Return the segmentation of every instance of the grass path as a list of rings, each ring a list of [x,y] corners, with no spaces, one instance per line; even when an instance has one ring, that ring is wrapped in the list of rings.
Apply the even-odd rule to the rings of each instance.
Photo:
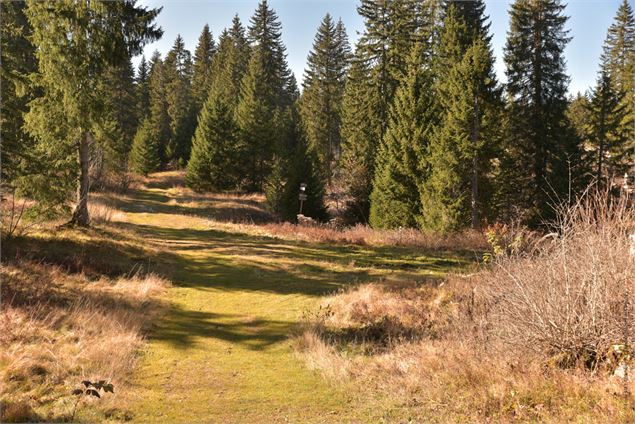
[[[127,212],[127,224],[149,241],[161,244],[171,253],[174,285],[167,296],[172,308],[156,326],[135,378],[135,385],[130,407],[137,422],[252,422],[373,422],[390,413],[366,407],[344,390],[328,384],[316,373],[307,369],[293,353],[288,336],[305,311],[316,307],[322,296],[350,283],[369,281],[395,274],[417,276],[436,275],[463,264],[465,259],[440,255],[426,255],[413,249],[332,245],[283,240],[230,232],[223,226],[187,212],[187,208],[178,205],[178,196],[161,187],[138,191],[120,206]]]

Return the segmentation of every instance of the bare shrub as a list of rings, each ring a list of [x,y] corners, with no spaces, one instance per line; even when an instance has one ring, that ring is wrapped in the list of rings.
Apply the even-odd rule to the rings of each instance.
[[[635,288],[635,258],[629,254],[629,237],[635,225],[635,211],[621,199],[615,199],[607,194],[595,193],[560,213],[556,228],[557,237],[541,244],[533,254],[525,257],[511,256],[501,257],[496,261],[492,270],[481,275],[477,282],[482,298],[491,308],[489,320],[494,334],[510,345],[551,357],[561,365],[573,365],[582,360],[587,366],[595,366],[606,356],[612,345],[624,343],[624,306],[626,301],[631,309],[634,302],[629,299]],[[629,338],[634,337],[631,327]]]

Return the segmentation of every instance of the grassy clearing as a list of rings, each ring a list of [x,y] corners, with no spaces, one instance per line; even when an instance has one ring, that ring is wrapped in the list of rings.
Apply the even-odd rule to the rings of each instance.
[[[169,279],[173,285],[162,298],[167,308],[161,319],[136,315],[145,308],[145,302],[158,302],[155,292],[132,308],[134,321],[112,321],[130,337],[124,369],[110,368],[82,357],[66,366],[66,377],[36,380],[31,386],[7,378],[9,369],[29,369],[16,361],[12,368],[3,362],[4,377],[15,382],[11,392],[27,398],[40,390],[47,390],[51,399],[41,396],[33,411],[19,410],[25,403],[13,402],[14,412],[60,421],[67,415],[68,392],[78,377],[112,376],[117,396],[84,409],[79,418],[89,421],[188,422],[204,420],[214,422],[372,422],[395,415],[390,411],[365,405],[355,391],[325,381],[294,354],[289,338],[304,315],[318,305],[322,297],[356,283],[407,278],[420,284],[438,280],[450,272],[472,265],[475,253],[452,253],[426,246],[336,242],[316,242],[304,236],[293,236],[283,224],[272,223],[261,197],[229,194],[197,195],[182,187],[180,173],[163,173],[140,182],[127,194],[97,194],[93,203],[95,227],[89,230],[59,230],[42,226],[3,245],[3,255],[21,267],[23,275],[32,263],[57,276],[48,279],[61,283],[72,304],[83,304],[87,293],[104,286],[104,298],[134,299],[124,288],[138,285],[133,275],[152,271]],[[80,318],[71,307],[57,305],[56,310],[65,324],[60,326],[33,321],[31,326],[46,335],[34,338],[25,333],[4,342],[15,347],[31,341],[33,350],[44,348],[51,333],[65,346],[68,339],[81,346],[88,338],[78,344],[70,329]],[[85,327],[82,334],[114,340],[103,320],[97,323],[99,331]],[[36,303],[18,306],[30,317]],[[60,359],[38,359],[34,361],[49,364],[66,363]],[[142,343],[142,336],[150,328],[150,344]],[[87,308],[108,307],[100,303]],[[285,234],[272,234],[282,227]],[[34,284],[26,292],[36,292]]]

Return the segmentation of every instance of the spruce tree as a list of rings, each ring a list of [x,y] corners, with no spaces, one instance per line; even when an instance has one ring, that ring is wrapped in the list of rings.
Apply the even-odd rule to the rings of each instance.
[[[629,146],[622,130],[622,123],[628,111],[627,106],[624,102],[624,92],[614,87],[611,77],[607,70],[602,70],[598,78],[596,87],[592,90],[589,103],[587,107],[589,112],[588,130],[589,140],[595,153],[595,178],[598,183],[602,183],[607,179],[622,176],[632,165],[633,151]]]
[[[156,133],[156,129],[150,117],[145,117],[139,126],[134,138],[130,154],[130,166],[133,171],[145,176],[160,169],[161,163],[159,153],[159,138]]]
[[[413,49],[409,63],[408,75],[398,89],[391,111],[388,128],[377,154],[370,209],[370,224],[375,228],[415,227],[421,210],[419,189],[427,175],[426,157],[430,135],[434,126],[434,109],[431,91],[431,77],[422,46],[418,44]]]
[[[178,35],[171,50],[167,54],[163,67],[167,107],[167,111],[170,119],[170,135],[165,151],[167,163],[180,167],[185,166],[189,157],[192,137],[195,129],[196,112],[191,88],[192,78],[192,65],[191,54],[185,47],[182,37]]]
[[[277,135],[279,130],[274,117],[293,102],[296,93],[292,93],[291,73],[286,62],[285,48],[281,40],[281,25],[275,12],[270,9],[266,0],[261,0],[252,19],[248,34],[253,49],[248,68],[241,85],[241,98],[236,111],[236,118],[239,129],[239,143],[241,163],[245,176],[243,187],[248,190],[262,190],[266,179],[271,169],[273,154],[279,141]]]
[[[2,17],[2,24],[0,28],[0,79],[0,97],[2,104],[0,111],[0,125],[2,132],[0,139],[1,163],[1,172],[0,179],[5,189],[9,186],[15,186],[19,178],[37,171],[40,167],[36,158],[32,156],[34,143],[33,139],[24,129],[24,115],[28,110],[28,103],[38,95],[37,91],[28,80],[28,76],[37,69],[34,45],[30,42],[31,28],[25,14],[25,2],[4,2],[0,3],[0,13]]]
[[[197,191],[227,190],[235,187],[238,176],[235,165],[237,161],[236,152],[236,145],[237,129],[233,117],[232,109],[222,96],[216,96],[214,92],[211,92],[199,116],[197,128],[192,143],[192,153],[187,166],[186,181],[189,187]]]
[[[336,25],[328,13],[324,18],[319,28],[314,41],[313,48],[308,57],[303,85],[304,89],[301,101],[301,110],[306,129],[309,144],[318,156],[322,174],[330,186],[335,162],[339,156],[341,140],[341,134],[340,130],[342,101],[346,75],[348,68],[350,56],[350,48],[344,27],[340,19]]]
[[[489,203],[486,176],[490,174],[488,166],[493,153],[496,149],[501,104],[494,71],[494,60],[489,41],[482,2],[471,2],[457,9],[455,2],[449,5],[443,22],[436,60],[437,77],[435,84],[435,98],[438,104],[440,121],[431,140],[429,162],[430,173],[422,188],[422,214],[420,223],[423,227],[441,231],[453,230],[468,226],[478,228],[486,207]]]
[[[155,51],[150,61],[149,88],[149,96],[150,100],[149,111],[149,120],[152,127],[151,133],[156,137],[156,146],[158,150],[158,156],[160,160],[160,166],[164,167],[168,161],[166,151],[167,145],[170,138],[170,117],[168,113],[168,104],[166,98],[166,85],[164,73],[164,65],[159,52]]]
[[[530,221],[535,224],[553,215],[553,203],[566,200],[569,196],[569,187],[575,187],[581,152],[572,131],[565,118],[568,101],[566,96],[569,79],[565,71],[564,48],[570,39],[565,26],[568,18],[563,14],[565,7],[560,0],[515,0],[510,9],[511,22],[504,51],[507,80],[507,92],[511,102],[508,107],[509,119],[509,130],[505,154],[510,156],[509,165],[515,168],[501,183],[513,186],[512,197],[506,202],[522,207],[528,211]]]
[[[121,64],[132,54],[140,53],[145,43],[159,38],[163,32],[152,24],[160,9],[148,9],[136,6],[133,0],[117,2],[100,1],[90,2],[41,2],[33,0],[27,2],[27,16],[33,30],[32,40],[35,45],[39,71],[35,77],[44,94],[31,104],[27,122],[28,129],[43,149],[54,150],[57,155],[63,155],[59,161],[68,167],[66,174],[57,174],[58,187],[65,188],[63,175],[77,179],[77,202],[70,223],[83,226],[89,225],[88,200],[90,183],[89,170],[89,145],[103,117],[102,112],[103,102],[99,92],[101,77],[108,66]],[[76,164],[72,166],[72,152],[76,155]]]
[[[149,115],[150,111],[150,93],[149,84],[150,68],[148,63],[146,60],[145,55],[143,55],[140,62],[136,75],[135,82],[137,102],[137,115],[141,120]]]
[[[206,23],[199,37],[197,46],[194,53],[192,84],[192,95],[194,98],[194,112],[197,116],[207,98],[211,83],[212,73],[212,63],[214,55],[216,52],[216,45],[208,25]]]
[[[96,143],[92,146],[93,154],[97,156],[91,165],[94,171],[100,171],[102,175],[94,175],[95,183],[99,183],[98,177],[103,176],[123,188],[127,183],[126,174],[128,170],[128,157],[137,128],[138,121],[137,112],[137,100],[134,83],[134,71],[130,58],[119,65],[109,67],[104,74],[101,90],[104,94],[103,99],[104,104],[103,117],[95,134]]]

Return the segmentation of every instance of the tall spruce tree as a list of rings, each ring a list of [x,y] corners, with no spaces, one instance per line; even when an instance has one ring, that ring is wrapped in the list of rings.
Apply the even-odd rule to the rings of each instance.
[[[421,213],[420,187],[427,176],[427,153],[430,136],[434,127],[434,109],[431,85],[432,80],[429,65],[426,61],[425,53],[422,45],[418,44],[413,49],[409,63],[408,75],[398,89],[391,111],[388,128],[377,154],[370,208],[370,224],[376,228],[416,227],[418,218]]]
[[[192,143],[192,153],[187,166],[186,181],[188,186],[197,191],[224,190],[234,188],[238,177],[235,165],[237,161],[236,141],[237,129],[233,116],[232,108],[226,103],[227,99],[222,96],[216,96],[214,92],[211,92],[198,118],[198,125]]]
[[[171,50],[167,54],[163,67],[165,82],[165,89],[168,114],[170,118],[170,137],[167,144],[165,153],[167,162],[179,167],[185,166],[189,157],[192,137],[195,129],[195,107],[192,95],[192,62],[190,52],[186,49],[182,37],[178,35]]]
[[[440,122],[431,141],[429,162],[430,174],[422,188],[422,213],[420,223],[423,227],[443,231],[453,230],[468,226],[478,228],[485,208],[489,203],[486,177],[489,173],[489,165],[498,137],[499,115],[502,104],[494,72],[494,59],[488,39],[486,19],[482,2],[471,2],[458,8],[455,3],[450,4],[445,15],[438,48],[440,52],[436,58],[438,72],[435,92],[438,105]]]
[[[206,24],[203,29],[199,37],[197,46],[194,53],[192,84],[192,95],[194,98],[194,112],[197,116],[207,98],[211,83],[212,61],[217,48],[208,24]]]
[[[149,88],[149,96],[150,100],[149,111],[149,120],[151,127],[151,132],[156,139],[156,149],[158,147],[159,167],[164,166],[168,161],[166,150],[170,137],[170,117],[168,113],[168,105],[166,97],[166,82],[164,64],[158,51],[154,51],[150,61]]]
[[[157,128],[153,125],[151,117],[145,117],[139,126],[134,138],[130,154],[130,168],[135,172],[144,176],[159,169],[161,164],[160,155],[160,148],[159,143],[160,139],[156,132]]]
[[[137,100],[137,114],[140,120],[142,120],[150,114],[150,93],[149,84],[150,68],[148,62],[143,54],[138,68],[135,79],[136,94]]]
[[[37,90],[29,83],[28,76],[37,69],[34,45],[30,42],[31,28],[25,14],[25,2],[4,2],[0,2],[0,14],[2,18],[2,24],[0,28],[0,72],[0,97],[2,104],[0,111],[0,125],[2,132],[0,139],[1,165],[0,179],[3,185],[3,190],[9,186],[15,187],[18,179],[36,172],[39,167],[36,158],[32,156],[34,140],[24,129],[24,116],[28,109],[28,103],[38,95]]]
[[[569,79],[566,73],[564,49],[569,39],[565,25],[568,18],[564,14],[565,5],[559,0],[517,0],[511,5],[510,14],[511,21],[504,53],[504,60],[506,65],[509,121],[506,151],[509,159],[504,162],[515,168],[502,173],[504,179],[499,180],[500,186],[513,185],[514,189],[508,191],[514,196],[507,203],[522,207],[528,211],[530,221],[535,224],[553,215],[553,203],[566,200],[569,195],[569,187],[575,186],[581,154],[577,140],[565,117],[568,101],[566,96]]]
[[[349,199],[348,203],[350,216],[359,220],[367,221],[369,212],[369,196],[372,189],[374,171],[374,158],[379,142],[383,138],[388,125],[389,111],[396,89],[406,73],[406,64],[413,45],[418,42],[427,53],[432,49],[439,2],[434,0],[416,1],[362,0],[357,12],[364,18],[365,29],[356,47],[354,62],[360,62],[356,69],[350,69],[358,75],[348,81],[345,95],[342,122],[343,143],[342,156],[342,177],[347,187]],[[348,95],[365,95],[360,99],[353,99]],[[366,121],[359,121],[363,117]]]
[[[127,185],[128,157],[137,128],[138,120],[137,100],[134,83],[134,69],[130,58],[119,64],[108,67],[103,76],[101,91],[103,95],[103,116],[95,133],[95,142],[92,147],[93,159],[92,168],[96,173],[93,177],[94,183],[99,184],[101,176],[121,187]]]
[[[65,174],[56,173],[58,187],[65,188],[66,177],[77,181],[77,201],[70,223],[83,226],[89,225],[88,200],[90,183],[89,170],[89,150],[95,131],[103,118],[101,112],[103,103],[100,91],[101,76],[108,67],[120,64],[133,55],[140,53],[145,43],[159,38],[163,32],[152,23],[160,10],[137,7],[134,0],[117,2],[101,1],[85,2],[63,1],[48,3],[33,0],[27,2],[27,16],[33,29],[32,40],[35,45],[39,71],[35,77],[44,94],[33,102],[27,118],[27,125],[30,132],[37,140],[41,149],[56,154],[62,167],[68,169]],[[76,159],[75,165],[71,167],[73,152]]]
[[[622,130],[622,124],[628,112],[627,105],[623,100],[625,95],[622,91],[614,87],[610,75],[607,70],[601,70],[597,83],[590,95],[590,101],[587,106],[589,112],[588,121],[588,134],[590,143],[595,153],[595,178],[598,183],[602,183],[608,179],[622,176],[632,165],[633,151],[629,146]]]
[[[273,157],[278,143],[278,121],[273,118],[291,104],[295,94],[289,91],[291,76],[286,60],[285,48],[281,40],[281,25],[275,12],[270,9],[266,0],[261,0],[251,21],[249,36],[252,51],[248,68],[241,85],[241,98],[236,110],[236,118],[239,129],[239,142],[241,166],[245,174],[244,188],[248,190],[263,190],[265,181],[271,169]]]
[[[303,85],[304,89],[301,100],[301,109],[303,121],[306,127],[308,142],[312,149],[317,153],[321,169],[321,173],[330,186],[335,162],[339,156],[341,140],[341,111],[345,80],[350,58],[350,48],[344,27],[341,19],[336,25],[327,13],[319,27],[313,44],[313,48],[308,57]]]

